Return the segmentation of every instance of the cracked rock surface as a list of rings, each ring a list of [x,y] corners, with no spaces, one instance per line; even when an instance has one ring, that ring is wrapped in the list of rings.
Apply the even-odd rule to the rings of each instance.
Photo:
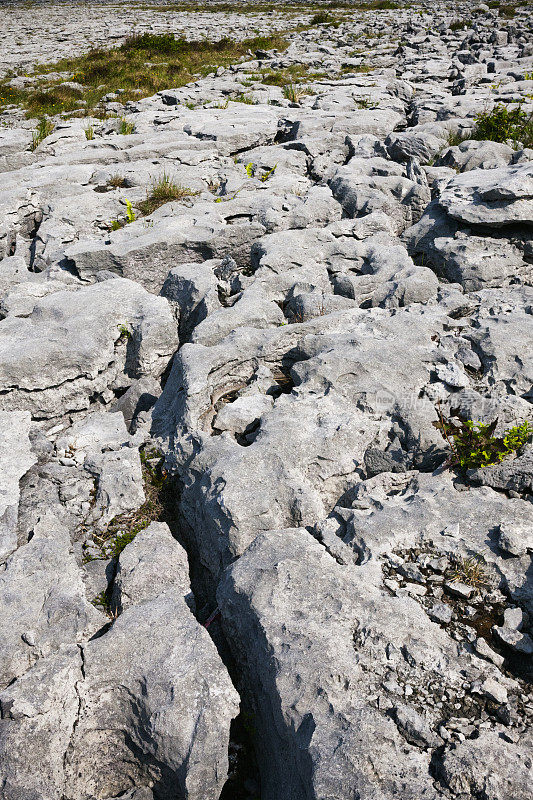
[[[287,50],[257,50],[186,85],[124,103],[105,97],[90,139],[84,118],[60,114],[48,136],[32,150],[31,121],[13,105],[0,119],[0,798],[17,800],[530,800],[533,781],[533,443],[529,434],[497,464],[459,464],[441,422],[471,420],[493,426],[494,437],[533,420],[533,150],[526,141],[479,139],[477,117],[505,104],[533,115],[533,7],[399,1],[393,8],[325,8],[332,18],[313,20],[317,7],[276,5],[271,11],[245,6],[134,4],[133,10],[107,3],[6,3],[0,69],[21,87],[31,84],[34,68],[91,49],[118,45],[133,33],[240,39],[281,30],[289,44]],[[175,199],[146,207],[155,183],[165,176],[181,188]],[[124,118],[133,132],[122,134],[111,113]],[[292,74],[290,89],[275,77]]]

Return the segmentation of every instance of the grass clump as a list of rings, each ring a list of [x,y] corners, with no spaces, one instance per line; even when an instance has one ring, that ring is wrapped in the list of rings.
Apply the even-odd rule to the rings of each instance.
[[[94,128],[91,124],[84,129],[84,131],[86,139],[90,141],[94,139]]]
[[[449,464],[458,466],[463,470],[473,469],[497,465],[507,457],[519,451],[529,440],[533,434],[533,426],[527,421],[512,427],[499,437],[495,437],[494,433],[498,423],[497,417],[492,423],[487,424],[458,417],[458,424],[449,420],[445,420],[439,408],[439,421],[432,424],[443,434],[451,449]]]
[[[249,105],[258,105],[258,100],[252,95],[247,95],[243,93],[240,93],[235,96],[231,98],[232,101]]]
[[[119,128],[119,134],[124,135],[129,135],[135,133],[136,127],[134,123],[129,121],[124,118],[121,118]]]
[[[458,19],[453,21],[450,25],[450,30],[452,31],[456,31],[464,29],[468,27],[470,23],[467,20],[463,19]]]
[[[35,130],[32,134],[32,142],[30,147],[31,151],[35,151],[42,141],[52,133],[54,129],[54,124],[50,120],[43,116],[39,121]]]
[[[488,585],[489,583],[487,574],[485,570],[483,561],[480,556],[468,558],[457,558],[449,574],[449,580],[456,583],[463,583],[478,590]]]
[[[293,83],[283,86],[283,93],[284,97],[292,103],[299,103],[302,98],[307,94],[306,88],[300,85],[294,84]]]
[[[153,181],[151,188],[148,192],[146,200],[140,202],[136,205],[142,213],[146,215],[150,214],[158,208],[168,202],[182,200],[188,197],[197,196],[199,192],[175,182],[169,174],[164,171],[161,176]]]
[[[462,131],[455,132],[457,133],[450,132],[447,139],[447,146],[451,147],[458,146],[463,142],[467,141],[472,139],[474,135],[473,131],[466,132]]]
[[[107,182],[107,186],[113,188],[124,188],[126,185],[126,181],[123,177],[118,174],[114,174],[109,178]]]
[[[315,14],[312,18],[310,22],[311,25],[315,25],[326,24],[331,23],[335,21],[333,17],[326,11],[320,11]]]

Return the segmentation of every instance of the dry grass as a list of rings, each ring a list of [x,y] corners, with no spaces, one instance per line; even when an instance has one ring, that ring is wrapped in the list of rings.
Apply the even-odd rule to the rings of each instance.
[[[478,589],[482,588],[488,584],[488,577],[485,571],[481,558],[472,557],[458,559],[455,563],[450,574],[450,580],[454,582],[460,582]]]
[[[126,185],[126,181],[123,177],[118,174],[113,174],[107,182],[107,187],[118,188],[124,188]]]

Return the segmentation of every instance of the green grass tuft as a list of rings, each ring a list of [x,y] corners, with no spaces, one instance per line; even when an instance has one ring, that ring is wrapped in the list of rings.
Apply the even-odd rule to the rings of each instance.
[[[32,133],[32,142],[30,148],[34,152],[42,141],[52,133],[54,129],[54,125],[51,121],[44,117],[39,120],[36,130]]]
[[[161,176],[153,181],[150,190],[148,191],[146,200],[137,203],[137,206],[142,213],[146,215],[150,214],[158,208],[168,202],[181,200],[188,197],[197,196],[199,192],[191,189],[175,182],[165,171]]]

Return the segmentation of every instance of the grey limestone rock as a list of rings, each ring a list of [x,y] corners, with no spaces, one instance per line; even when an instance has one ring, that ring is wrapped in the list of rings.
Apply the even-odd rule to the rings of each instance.
[[[100,394],[107,403],[113,398],[111,386],[127,387],[132,380],[147,375],[159,375],[165,367],[177,343],[176,326],[166,299],[154,297],[133,282],[124,280],[110,280],[81,290],[55,292],[39,301],[28,318],[8,318],[0,322],[1,345],[0,366],[0,384],[3,390],[2,408],[28,410],[36,417],[50,419],[61,417],[70,412],[89,408],[91,394]]]
[[[2,431],[2,438],[0,446],[0,562],[16,549],[18,543],[17,528],[20,492],[19,484],[21,479],[38,459],[32,451],[29,435],[31,420],[29,412],[20,411],[5,411],[0,413],[0,424]]]
[[[36,661],[58,651],[62,645],[68,645],[83,641],[102,627],[106,619],[86,598],[81,573],[72,552],[68,533],[51,514],[44,514],[34,529],[32,539],[9,557],[0,576],[0,601],[3,611],[1,623],[2,631],[0,653],[0,685],[4,688],[14,679],[24,674]]]
[[[185,595],[189,593],[189,583],[188,564],[186,554],[177,541],[173,538],[167,524],[154,522],[138,533],[133,541],[124,549],[118,560],[111,601],[112,606],[119,614],[132,605],[150,600],[174,586]]]
[[[208,635],[194,619],[178,588],[169,587],[153,598],[142,601],[124,610],[107,634],[84,646],[84,680],[78,684],[79,706],[77,721],[65,758],[66,797],[73,800],[116,795],[135,786],[154,787],[160,797],[184,796],[201,800],[218,798],[227,773],[227,751],[230,721],[238,712],[237,695]]]

